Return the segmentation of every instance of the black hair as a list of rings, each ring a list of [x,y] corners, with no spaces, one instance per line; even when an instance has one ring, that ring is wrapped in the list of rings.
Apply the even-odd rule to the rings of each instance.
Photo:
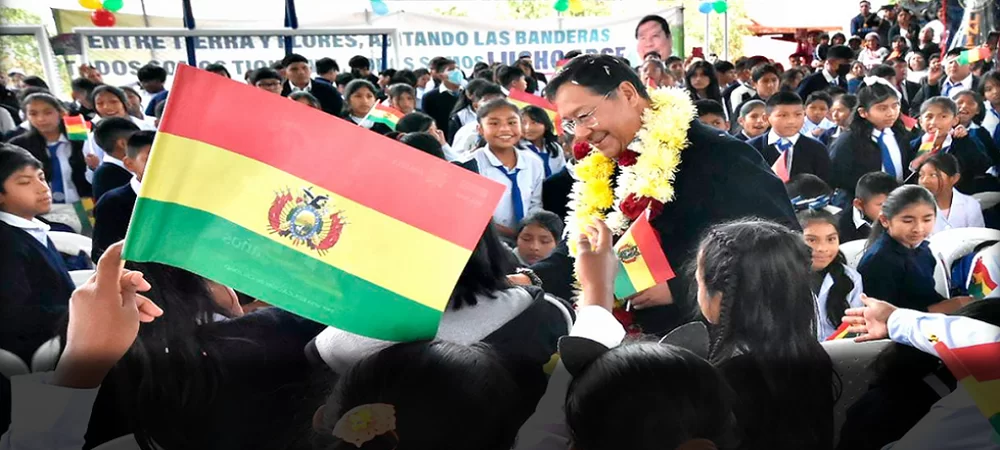
[[[972,98],[978,109],[977,113],[971,118],[971,122],[977,125],[981,125],[983,120],[984,120],[987,112],[983,105],[985,104],[985,99],[979,92],[969,89],[971,90],[964,90],[955,95],[956,106],[957,108],[957,99],[960,97],[967,96]]]
[[[846,310],[850,307],[848,297],[855,286],[853,281],[847,274],[844,268],[846,263],[846,258],[838,249],[838,253],[829,266],[821,271],[829,274],[834,282],[828,293],[825,306],[825,319],[835,328],[839,326]],[[831,225],[839,233],[838,221],[832,213],[823,209],[807,209],[796,214],[801,228],[805,231],[809,224],[815,222],[821,222]],[[813,294],[819,295],[818,291]]]
[[[743,118],[750,114],[754,109],[761,108],[767,108],[766,103],[761,100],[751,100],[744,103],[739,112],[739,117]]]
[[[563,230],[563,221],[557,214],[544,210],[540,210],[525,217],[518,225],[515,233],[519,235],[523,229],[529,225],[537,225],[545,229],[551,233],[556,241],[560,241]]]
[[[398,139],[402,143],[440,159],[444,160],[445,158],[441,144],[435,136],[426,132],[412,132],[401,135]]]
[[[579,450],[601,450],[620,449],[639,450],[674,449],[691,440],[706,439],[725,449],[738,434],[733,405],[735,396],[719,370],[704,359],[681,347],[653,342],[632,342],[611,349],[599,356],[586,367],[585,371],[572,379],[564,404],[566,422],[573,442],[572,448]],[[636,400],[645,405],[640,419],[635,416]]]
[[[830,47],[827,52],[827,59],[835,58],[840,59],[847,61],[853,60],[855,57],[854,52],[849,46],[840,44],[842,45],[835,45]],[[835,39],[839,34],[842,39],[844,37],[842,33],[838,33],[834,35]]]
[[[376,403],[388,404],[394,406],[395,432],[374,437],[364,448],[431,448],[439,450],[507,450],[513,447],[523,416],[519,403],[520,388],[497,354],[486,344],[465,345],[441,341],[420,341],[395,345],[363,359],[347,371],[339,380],[328,399],[313,448],[324,450],[338,450],[359,449],[352,443],[332,438],[334,426],[346,413],[359,406]],[[447,417],[447,426],[441,422]]]
[[[286,66],[283,62],[282,60],[278,60],[273,62],[272,63],[269,67],[277,72],[286,68]]]
[[[646,88],[637,73],[619,59],[609,55],[592,55],[588,54],[577,57],[570,61],[560,72],[555,75],[546,87],[545,94],[550,101],[554,99],[560,87],[567,83],[576,84],[586,88],[596,95],[612,95],[623,81],[633,85],[639,96],[644,99],[650,99]]]
[[[481,61],[474,64],[472,71],[474,74],[479,72],[483,70],[488,70],[489,68],[489,64],[485,62]]]
[[[551,119],[544,109],[533,105],[528,105],[521,109],[521,115],[529,117],[533,122],[541,123],[544,127],[543,139],[545,148],[552,157],[557,157],[562,148],[558,146],[558,137],[556,133],[555,127]]]
[[[937,204],[933,195],[924,187],[917,185],[904,185],[890,192],[883,204],[881,211],[881,215],[890,220],[905,209],[915,204],[923,203],[929,205],[936,214],[937,208]],[[880,220],[876,220],[873,225],[870,236],[865,248],[870,248],[886,230],[883,226]]]
[[[777,106],[788,105],[796,105],[801,106],[803,105],[802,98],[794,92],[786,91],[779,91],[769,98],[766,103],[766,109],[769,115]]]
[[[810,94],[807,98],[804,104],[807,106],[817,101],[821,101],[826,104],[828,108],[832,107],[833,101],[830,95],[821,91],[817,91]]]
[[[51,91],[47,89],[34,86],[30,86],[19,90],[16,95],[16,99],[19,104],[23,102],[25,98],[32,94],[41,93],[48,94],[52,95]]]
[[[96,99],[98,95],[105,92],[109,92],[116,96],[120,101],[127,115],[127,111],[129,103],[124,91],[114,86],[108,85],[100,85],[92,91],[89,98],[91,103],[96,106]]]
[[[987,72],[982,76],[981,81],[979,85],[979,93],[985,97],[985,93],[986,85],[987,81],[991,81],[1000,87],[1000,70],[995,69]]]
[[[779,224],[757,219],[743,220],[714,226],[700,243],[700,257],[694,259],[700,266],[701,281],[710,296],[722,295],[709,360],[722,365],[735,357],[761,371],[773,403],[766,406],[771,411],[779,411],[777,419],[796,422],[785,431],[798,436],[783,435],[786,442],[809,442],[830,444],[833,440],[833,432],[825,418],[831,418],[831,409],[838,395],[833,366],[829,356],[816,339],[816,317],[811,282],[811,252],[799,234]]]
[[[292,53],[285,56],[282,60],[282,65],[286,68],[295,63],[302,63],[309,64],[309,60],[303,56],[296,53]]]
[[[40,77],[32,75],[33,76],[28,76],[24,78],[21,82],[23,85],[28,86],[41,87],[39,88],[49,89],[49,87],[45,81]]]
[[[730,71],[737,69],[736,68],[733,63],[724,60],[720,60],[714,63],[714,67],[717,74],[718,74]]]
[[[860,115],[859,109],[863,109],[867,110],[877,104],[890,99],[899,99],[897,92],[894,88],[880,83],[876,83],[872,85],[864,85],[858,90],[856,94],[858,101],[857,107],[853,112],[851,118],[850,128],[852,135],[860,137],[870,136],[874,130],[874,125],[869,121]],[[903,135],[905,129],[901,120],[898,118],[891,128],[896,135]]]
[[[367,58],[363,56],[359,55],[355,55],[349,60],[348,64],[352,72],[358,73],[357,72],[362,69],[371,69],[371,61]]]
[[[803,173],[791,177],[785,185],[786,190],[790,198],[800,197],[803,199],[810,199],[832,194],[834,191],[828,184],[816,175]]]
[[[770,73],[780,78],[781,74],[776,66],[772,64],[768,63],[761,65],[755,66],[752,71],[751,78],[754,83],[758,82],[761,79],[766,75]]]
[[[158,102],[154,108],[154,116],[158,119],[162,119],[167,103],[166,99],[165,101]]]
[[[831,42],[834,40],[838,39],[838,38],[846,42],[846,37],[844,33],[840,32],[835,32],[831,37]]]
[[[145,149],[152,146],[154,140],[156,135],[156,131],[148,130],[141,130],[134,133],[128,138],[126,156],[134,159]]]
[[[288,95],[288,98],[294,101],[298,101],[300,99],[304,99],[308,102],[310,106],[317,109],[321,109],[321,105],[317,98],[309,92],[305,91],[292,92],[292,93]]]
[[[130,86],[119,86],[119,90],[120,88],[125,94],[126,92],[126,99],[128,96],[128,94],[132,94],[138,97],[142,97],[141,96],[137,90]]]
[[[803,72],[798,69],[792,68],[784,71],[780,76],[780,91],[795,92],[797,87],[792,83],[798,79],[799,83],[804,76]]]
[[[833,103],[840,103],[844,105],[849,111],[853,112],[857,108],[858,104],[858,99],[856,95],[850,94],[843,94],[833,97]]]
[[[925,114],[930,107],[935,106],[942,108],[949,112],[953,115],[957,115],[958,108],[956,103],[951,98],[943,96],[935,96],[937,97],[932,97],[926,100],[921,104],[920,111],[920,115]]]
[[[479,88],[473,94],[473,101],[480,102],[485,98],[491,96],[500,96],[507,97],[500,85],[490,82],[490,83],[483,85]]]
[[[394,69],[390,68],[379,73],[379,77],[383,77],[383,76],[391,80],[392,78],[398,72]]]
[[[397,124],[396,131],[406,133],[427,132],[432,124],[434,124],[434,119],[425,113],[418,111],[414,111],[403,116]]]
[[[377,98],[379,91],[374,84],[365,79],[358,78],[351,81],[345,88],[343,97],[344,99],[344,109],[343,113],[346,117],[352,114],[349,100],[352,95],[363,89],[367,89]]]
[[[428,75],[430,74],[429,70],[426,68],[421,67],[414,70],[413,71],[414,76],[418,79],[423,76]]]
[[[413,71],[408,69],[402,69],[395,72],[395,74],[390,77],[389,85],[401,84],[405,84],[415,88],[417,81],[417,77]]]
[[[349,72],[341,72],[336,76],[335,81],[337,86],[349,84],[354,78],[353,74]]]
[[[826,88],[822,90],[831,96],[831,97],[835,97],[843,95],[848,94],[848,90],[840,86],[836,85],[831,85]]]
[[[897,74],[895,70],[892,66],[884,64],[880,64],[873,67],[869,70],[869,75],[889,80],[893,80]]]
[[[566,52],[564,56],[564,59],[570,59],[570,60],[583,54],[582,51],[578,50],[572,50],[567,52]]]
[[[3,184],[15,173],[20,171],[29,166],[40,170],[44,169],[42,163],[24,148],[12,144],[0,143],[0,194],[6,194]]]
[[[480,296],[493,296],[495,292],[511,287],[506,275],[513,273],[515,265],[512,259],[512,253],[501,242],[494,225],[488,223],[464,268],[451,294],[448,307],[452,309],[460,309],[464,306],[475,306]]]
[[[62,102],[58,100],[55,96],[47,92],[37,92],[39,93],[34,93],[27,96],[21,101],[20,106],[26,117],[27,115],[27,109],[30,103],[37,101],[41,101],[53,107],[58,111],[65,112],[66,109]]]
[[[855,193],[855,197],[861,201],[866,202],[879,195],[888,195],[901,185],[899,181],[893,176],[884,172],[871,172],[860,177],[856,185]]]
[[[263,80],[269,79],[273,79],[281,81],[281,77],[279,73],[275,70],[270,68],[264,68],[256,69],[252,78],[252,84],[256,86],[257,83]]]
[[[329,72],[334,71],[340,72],[340,68],[338,63],[333,59],[328,57],[324,57],[316,61],[316,72],[320,75],[325,74]]]
[[[391,85],[387,88],[387,91],[389,98],[396,98],[402,95],[407,93],[416,98],[416,91],[411,85],[403,83],[399,83]]]
[[[480,89],[487,85],[492,83],[486,80],[480,79],[472,79],[466,86],[464,92],[460,93],[456,102],[449,115],[449,117],[454,116],[464,109],[472,107],[473,99],[478,94]]]
[[[745,56],[741,56],[736,59],[734,63],[735,69],[738,71],[749,70],[748,64],[751,59]]]
[[[167,72],[163,67],[149,63],[143,66],[137,71],[137,77],[140,82],[151,81],[156,81],[165,82],[167,77]]]
[[[477,112],[477,121],[481,122],[492,112],[504,109],[508,109],[519,115],[520,115],[520,111],[517,106],[505,99],[495,99],[481,104]]]
[[[669,23],[662,17],[658,15],[647,15],[642,18],[637,25],[635,31],[635,38],[638,39],[639,28],[646,23],[650,22],[654,22],[658,23],[661,27],[664,33],[665,37],[670,38],[671,34]],[[661,58],[664,56],[660,54]]]
[[[722,104],[715,100],[709,99],[702,99],[694,102],[697,116],[700,117],[712,114],[725,118],[726,116]]]
[[[951,49],[950,49],[945,53],[945,57],[958,56],[960,56],[966,49],[963,47],[955,47]]]
[[[116,144],[120,139],[127,139],[133,134],[139,130],[138,126],[134,124],[130,118],[111,117],[104,119],[97,123],[94,129],[94,142],[108,154],[113,154],[115,150]]]
[[[204,70],[218,74],[223,75],[227,78],[232,78],[230,73],[224,64],[220,63],[213,63],[207,65]]]
[[[721,92],[717,75],[714,66],[710,63],[706,61],[696,61],[687,68],[684,81],[693,101],[704,99],[717,100],[721,105],[722,101]],[[704,89],[705,93],[705,97],[700,97],[691,83],[691,78],[699,71],[705,76],[709,78],[709,85]]]
[[[498,83],[503,87],[509,89],[510,85],[519,78],[526,77],[525,72],[520,68],[516,66],[506,66],[506,65],[499,68],[496,73]]]
[[[921,168],[925,165],[930,164],[940,171],[951,177],[961,173],[961,167],[957,158],[953,155],[949,153],[937,152],[927,159],[921,164]]]
[[[430,65],[431,70],[438,72],[442,72],[447,66],[457,64],[454,60],[448,59],[450,58],[439,57],[440,59],[431,60]]]
[[[488,68],[474,72],[473,79],[482,79],[487,81],[494,82],[494,76],[493,72]]]

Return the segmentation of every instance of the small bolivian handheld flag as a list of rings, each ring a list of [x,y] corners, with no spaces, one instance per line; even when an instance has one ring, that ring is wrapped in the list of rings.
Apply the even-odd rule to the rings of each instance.
[[[786,155],[788,154],[788,151],[783,151],[780,155],[775,162],[771,167],[774,172],[783,183],[787,183],[790,178],[790,173],[789,173]]]
[[[641,215],[618,241],[614,247],[619,260],[619,268],[614,284],[616,297],[625,298],[673,278],[675,274],[666,258],[655,230],[648,221],[648,212]]]
[[[376,123],[380,123],[385,125],[395,131],[397,125],[399,121],[404,115],[402,112],[378,102],[370,111],[366,119]]]
[[[66,130],[67,138],[72,141],[86,141],[87,139],[90,128],[90,123],[85,120],[82,115],[76,115],[72,116],[64,116],[64,123]]]
[[[963,51],[958,57],[957,62],[962,65],[966,65],[974,63],[981,60],[989,59],[991,52],[988,47],[979,47]]]
[[[993,428],[996,433],[1000,433],[1000,363],[1000,342],[954,348],[950,348],[942,342],[937,342],[934,347],[940,358],[964,388]]]
[[[557,62],[555,66],[556,72],[557,73],[561,71],[570,61],[572,59],[566,58],[565,58],[558,61]]]
[[[82,230],[81,233],[85,235],[90,236],[92,232],[95,221],[93,214],[93,210],[95,205],[93,199],[90,197],[84,197],[73,204],[74,209],[80,221]]]
[[[997,287],[997,283],[992,279],[987,267],[983,262],[983,258],[979,258],[975,263],[971,277],[971,282],[968,288],[969,295],[980,299],[984,299],[994,291]]]
[[[848,331],[850,324],[844,321],[829,337],[827,337],[826,341],[831,341],[845,338],[850,334]]]
[[[536,106],[542,108],[553,122],[558,135],[562,135],[562,126],[560,117],[555,106],[546,99],[523,91],[515,90],[511,90],[508,96],[508,100],[520,109],[530,105]]]
[[[936,132],[926,132],[923,136],[919,147],[917,157],[922,156],[932,151],[934,147],[934,145],[936,138]]]
[[[905,114],[901,114],[900,119],[903,123],[904,127],[908,130],[913,130],[918,124],[917,120]]]
[[[125,260],[161,263],[182,268],[304,317],[365,337],[398,342],[432,338],[457,280],[503,193],[502,185],[317,110],[302,107],[276,96],[183,64],[178,68],[169,104],[154,142],[125,243]],[[269,110],[278,121],[245,121],[245,111]]]

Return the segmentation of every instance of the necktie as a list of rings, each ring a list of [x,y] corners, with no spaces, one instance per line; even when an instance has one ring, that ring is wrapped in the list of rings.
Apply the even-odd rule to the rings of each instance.
[[[955,86],[950,81],[946,81],[944,87],[945,85],[945,89],[943,93],[943,96],[948,97],[950,97],[950,92]]]
[[[792,146],[792,144],[790,140],[783,138],[782,138],[778,141],[777,146],[779,149],[783,154],[787,152]]]
[[[996,128],[995,126],[994,132],[992,137],[994,142],[1000,147],[1000,113],[996,109],[990,108],[989,110],[992,115],[996,118],[998,122]]]
[[[524,216],[524,210],[522,197],[520,188],[517,181],[517,175],[520,169],[515,169],[509,173],[503,165],[500,165],[495,167],[506,175],[511,183],[511,196],[515,222],[519,224]]]
[[[47,145],[48,151],[50,158],[52,170],[51,172],[50,182],[52,193],[52,198],[55,203],[65,203],[65,192],[62,169],[60,160],[58,156],[58,150],[61,144],[58,142],[53,144]]]
[[[883,170],[887,173],[899,179],[900,175],[897,171],[894,164],[888,147],[884,140],[886,135],[884,131],[878,136],[877,143],[881,151]]]
[[[529,148],[541,158],[543,162],[544,174],[545,172],[545,178],[551,177],[551,169],[549,164],[550,154],[546,151],[539,150],[533,143],[529,143]]]

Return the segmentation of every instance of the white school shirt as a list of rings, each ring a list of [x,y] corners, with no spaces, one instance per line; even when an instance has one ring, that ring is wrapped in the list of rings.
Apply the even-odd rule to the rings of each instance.
[[[811,132],[818,128],[826,130],[836,127],[836,124],[824,117],[819,124],[816,124],[807,118],[805,119],[803,127],[801,128],[800,133],[807,136],[812,136]],[[818,137],[814,137],[814,139],[818,139]]]
[[[840,324],[835,325],[830,323],[826,313],[826,304],[829,293],[834,283],[832,276],[828,273],[825,277],[816,298],[817,330],[818,341],[823,342],[836,331],[836,329]],[[861,295],[863,292],[863,285],[862,278],[856,270],[847,265],[843,265],[844,271],[854,284],[854,288],[850,291],[847,297],[849,308],[862,307]],[[832,264],[841,264],[834,261]]]
[[[956,83],[951,82],[950,78],[945,79],[941,87],[941,95],[949,97],[953,100],[955,100],[959,93],[968,90],[974,89],[973,81],[974,82],[973,74],[971,72],[966,78]]]
[[[461,156],[465,156],[477,149],[477,144],[479,139],[478,124],[477,122],[471,122],[462,126],[456,133],[452,141],[452,149],[454,153]]]
[[[790,137],[783,138],[776,134],[773,128],[768,132],[767,143],[769,146],[773,146],[777,147],[778,140],[785,139],[791,142],[792,146],[787,151],[786,162],[788,171],[790,171],[792,166],[792,161],[794,156],[793,151],[796,144],[801,134],[796,134]],[[778,149],[779,153],[781,153],[780,147]]]
[[[48,233],[50,226],[36,218],[29,220],[23,218],[6,212],[0,211],[0,221],[1,221],[13,227],[21,229],[26,232],[39,242],[44,247],[48,247]]]
[[[953,197],[951,206],[949,210],[945,211],[938,209],[938,213],[932,234],[954,228],[979,227],[985,227],[984,217],[982,213],[981,204],[974,198],[968,195],[962,194],[953,188]]]
[[[470,124],[474,124],[478,122],[477,116],[470,106],[465,108],[461,110],[456,114],[459,118],[460,122],[463,126]]]
[[[748,98],[756,95],[756,91],[751,87],[746,84],[742,84],[738,87],[730,94],[730,104],[732,108],[738,108],[743,102],[743,98],[745,94],[749,94]],[[739,116],[739,111],[732,111],[732,116]]]
[[[520,189],[524,215],[526,217],[542,209],[542,184],[544,180],[544,169],[539,158],[528,151],[514,148],[518,159],[514,169],[519,170],[516,179]],[[503,226],[510,228],[516,228],[518,224],[515,219],[511,194],[511,183],[506,174],[509,173],[492,151],[486,146],[475,151],[469,159],[475,159],[477,163],[480,174],[505,186],[505,191],[493,215],[494,221]]]
[[[984,104],[984,109],[987,110],[981,126],[987,130],[991,136],[995,137],[996,135],[998,125],[1000,125],[1000,118],[998,118],[996,114],[994,114],[995,111],[990,102],[986,101]]]
[[[83,154],[93,154],[103,161],[105,155],[105,151],[97,145],[94,139],[94,133],[90,132],[87,140],[84,145],[83,150]],[[155,131],[157,127],[145,121],[132,116],[127,117],[142,131]],[[97,125],[103,118],[97,117],[92,122],[93,130],[95,130]],[[90,181],[92,177],[92,173],[88,169],[88,181]]]
[[[903,181],[903,174],[905,169],[903,166],[901,151],[895,139],[893,130],[891,128],[887,128],[881,132],[874,128],[872,134],[872,139],[881,153],[881,149],[877,144],[880,133],[884,132],[885,134],[884,141],[890,153],[890,157],[897,172],[896,177],[898,181]],[[884,163],[882,169],[880,170],[884,171]]]
[[[57,142],[60,144],[56,151],[56,155],[59,161],[63,187],[64,198],[60,199],[55,198],[55,192],[53,192],[53,203],[73,203],[79,201],[80,197],[72,178],[72,169],[69,160],[72,150],[71,142],[63,135],[60,136]],[[55,143],[46,143],[46,149],[50,145]],[[49,180],[51,186],[52,180]]]
[[[549,144],[557,146],[559,150],[555,156],[549,156],[548,163],[550,174],[554,175],[561,171],[566,165],[565,155],[564,154],[561,147],[556,144]],[[524,139],[521,143],[522,149],[526,150],[536,155],[544,164],[544,160],[540,154],[531,149],[530,145],[534,145]],[[548,153],[549,146],[547,145],[542,148],[538,149],[542,152]]]

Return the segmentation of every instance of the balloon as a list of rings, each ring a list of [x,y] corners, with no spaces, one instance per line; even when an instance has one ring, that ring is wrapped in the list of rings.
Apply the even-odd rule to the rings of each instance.
[[[584,12],[584,8],[582,0],[569,0],[569,8],[570,12],[574,13],[579,14]]]
[[[726,12],[728,8],[728,6],[727,1],[723,0],[716,0],[712,5],[712,7],[716,13],[720,13],[721,14]]]
[[[91,15],[91,20],[94,25],[100,27],[111,27],[115,25],[116,21],[115,15],[107,10],[100,9],[92,12]]]
[[[103,9],[112,12],[116,12],[120,10],[123,6],[123,0],[103,0]]]
[[[556,11],[560,12],[564,12],[568,10],[569,8],[569,0],[557,0],[555,4],[553,6]]]
[[[707,14],[711,13],[712,9],[712,4],[709,2],[703,2],[699,5],[698,9],[700,13]]]
[[[87,9],[94,10],[101,9],[102,5],[100,0],[78,0],[79,4],[83,7]]]
[[[373,12],[377,15],[387,15],[389,12],[389,7],[385,4],[383,0],[371,0],[371,5]]]

